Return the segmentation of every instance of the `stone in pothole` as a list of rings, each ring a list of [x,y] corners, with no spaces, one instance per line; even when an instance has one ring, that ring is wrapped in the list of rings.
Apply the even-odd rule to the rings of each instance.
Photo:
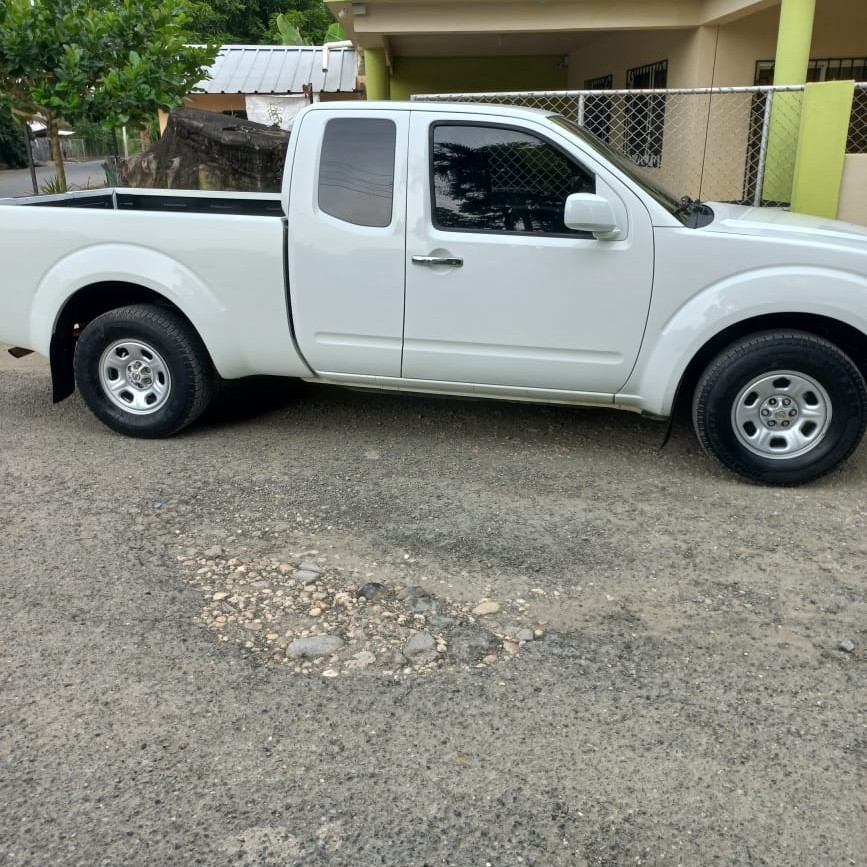
[[[355,654],[353,658],[349,660],[345,663],[345,668],[349,670],[361,670],[371,665],[376,662],[376,656],[370,651],[364,650]]]
[[[329,656],[345,645],[343,639],[335,635],[318,635],[295,639],[288,645],[286,652],[287,658],[316,657]]]
[[[410,598],[409,603],[411,611],[415,614],[436,614],[440,613],[444,610],[445,606],[442,600],[427,596],[415,597]]]
[[[294,573],[293,578],[302,583],[314,583],[319,580],[322,572],[309,570],[299,570]]]
[[[456,618],[443,614],[436,613],[438,614],[431,614],[428,618],[428,623],[431,628],[438,631],[442,631],[447,630],[454,626],[459,622]]]
[[[378,582],[369,582],[356,590],[356,598],[362,598],[368,601],[373,601],[380,598],[386,594],[386,587],[382,584]]]
[[[449,647],[451,656],[459,661],[472,664],[480,661],[485,657],[499,650],[499,642],[495,636],[485,629],[476,628],[468,625],[463,625],[454,629],[449,636]]]
[[[411,662],[418,665],[427,663],[434,660],[439,656],[436,647],[436,641],[431,635],[426,632],[420,632],[413,635],[407,642],[402,652],[407,658]]]

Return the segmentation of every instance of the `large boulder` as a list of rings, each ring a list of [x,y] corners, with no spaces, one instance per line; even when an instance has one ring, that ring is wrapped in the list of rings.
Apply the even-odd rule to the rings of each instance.
[[[178,109],[171,112],[165,131],[159,141],[146,152],[120,161],[118,167],[118,185],[132,187],[245,191],[252,192],[278,192],[280,188],[289,133],[274,126],[267,126],[221,114],[194,109]]]

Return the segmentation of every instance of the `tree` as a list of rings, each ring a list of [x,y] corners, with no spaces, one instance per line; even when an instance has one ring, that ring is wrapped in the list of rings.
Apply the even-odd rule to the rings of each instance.
[[[275,24],[279,32],[281,39],[281,44],[287,46],[299,46],[307,44],[299,29],[285,13],[279,13],[275,19]]]
[[[24,125],[14,123],[11,113],[8,108],[0,108],[0,163],[15,168],[23,167],[27,164],[26,159],[26,152],[24,140],[25,129]]]
[[[298,32],[301,42],[289,44],[320,44],[326,40],[326,32],[334,20],[322,0],[194,0],[191,9],[192,19],[190,28],[200,39],[223,44],[280,44],[283,38],[276,21],[278,15],[285,15],[288,21]]]
[[[5,0],[0,9],[0,102],[21,117],[41,117],[46,124],[60,188],[67,189],[59,136],[60,121],[74,124],[81,121],[119,126],[134,122],[144,122],[159,109],[169,110],[180,104],[185,96],[204,75],[203,68],[213,63],[216,47],[190,47],[193,38],[186,28],[189,18],[187,0]]]

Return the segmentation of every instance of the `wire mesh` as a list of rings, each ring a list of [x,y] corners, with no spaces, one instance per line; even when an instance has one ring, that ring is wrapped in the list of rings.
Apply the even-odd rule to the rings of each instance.
[[[412,99],[508,104],[537,108],[567,117],[628,158],[642,175],[678,196],[686,195],[698,199],[753,204],[786,204],[790,202],[804,87],[764,87],[651,90],[607,90],[419,95]],[[849,147],[850,152],[867,152],[867,83],[857,87]]]
[[[855,88],[847,146],[847,154],[867,154],[867,83],[858,83]]]

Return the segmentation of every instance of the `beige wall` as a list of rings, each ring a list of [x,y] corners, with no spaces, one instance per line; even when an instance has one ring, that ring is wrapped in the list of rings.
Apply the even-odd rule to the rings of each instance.
[[[776,53],[777,32],[779,21],[779,8],[773,8],[719,28],[719,37],[716,53],[716,60],[712,86],[753,86],[755,79],[755,67],[757,60],[772,60]]]
[[[717,28],[700,28],[691,30],[622,31],[604,34],[583,47],[571,53],[569,57],[569,87],[575,89],[583,88],[585,80],[612,74],[614,88],[626,88],[626,69],[668,59],[668,87],[691,87],[709,85],[713,64],[713,44]]]
[[[817,0],[817,6],[811,52],[812,58],[841,57],[867,57],[867,2],[863,0]]]
[[[838,219],[860,224],[867,225],[867,154],[848,154],[845,159],[838,213]]]
[[[581,88],[585,80],[610,73],[614,75],[614,88],[626,87],[626,69],[661,60],[668,59],[668,87],[748,86],[753,84],[756,60],[774,58],[779,9],[773,8],[726,25],[685,30],[653,31],[625,31],[606,34],[570,55],[570,87]]]
[[[669,61],[668,87],[751,86],[754,82],[756,61],[774,59],[780,7],[774,6],[720,26],[676,30],[618,31],[601,35],[570,54],[569,87],[582,88],[585,80],[613,73],[615,88],[625,87],[626,69],[665,59]],[[818,0],[811,51],[811,58],[867,57],[867,2],[863,0]]]
[[[185,98],[183,107],[219,112],[234,110],[241,111],[246,109],[245,98],[243,94],[196,94]],[[157,113],[159,117],[160,133],[164,132],[168,119],[168,114],[161,110]]]

